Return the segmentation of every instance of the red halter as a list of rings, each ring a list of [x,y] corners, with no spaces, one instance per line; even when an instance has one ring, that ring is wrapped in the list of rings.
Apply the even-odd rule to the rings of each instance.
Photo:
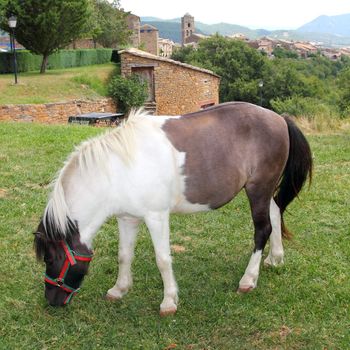
[[[86,255],[77,253],[70,248],[68,244],[64,241],[59,241],[65,251],[66,257],[61,270],[57,278],[52,278],[46,274],[44,281],[52,285],[62,289],[69,294],[64,301],[64,305],[69,303],[74,295],[79,292],[80,288],[73,288],[64,283],[64,281],[69,270],[70,266],[74,266],[78,261],[90,262],[93,255]]]

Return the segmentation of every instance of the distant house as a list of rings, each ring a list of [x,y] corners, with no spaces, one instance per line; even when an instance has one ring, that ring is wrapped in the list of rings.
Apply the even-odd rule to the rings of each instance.
[[[174,46],[175,48],[175,44],[172,40],[168,39],[159,38],[158,40],[159,56],[166,57],[171,57],[173,50]]]
[[[311,54],[315,54],[318,52],[318,48],[315,46],[309,43],[303,42],[295,42],[293,45],[292,49],[293,49],[297,52],[300,57],[306,58]]]
[[[128,28],[131,32],[130,40],[130,44],[134,47],[139,47],[140,45],[141,38],[140,37],[140,26],[141,28],[140,21],[140,17],[135,15],[131,13],[129,13],[126,18],[126,21]]]
[[[149,95],[145,107],[152,113],[156,115],[178,115],[199,110],[218,103],[219,101],[219,89],[220,77],[211,71],[155,55],[136,49],[129,49],[120,51],[121,65],[121,72],[123,76],[129,76],[132,74],[138,74],[143,80],[147,82]]]
[[[147,24],[140,26],[140,45],[143,49],[143,50],[147,52],[155,55],[159,55],[159,49],[158,44],[159,34],[158,29],[151,25]]]

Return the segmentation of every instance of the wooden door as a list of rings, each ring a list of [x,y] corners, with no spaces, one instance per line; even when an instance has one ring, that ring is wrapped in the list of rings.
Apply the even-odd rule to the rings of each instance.
[[[132,73],[138,75],[143,82],[144,80],[147,84],[148,92],[148,97],[146,101],[147,102],[154,102],[155,100],[154,79],[154,67],[133,67],[132,69]]]

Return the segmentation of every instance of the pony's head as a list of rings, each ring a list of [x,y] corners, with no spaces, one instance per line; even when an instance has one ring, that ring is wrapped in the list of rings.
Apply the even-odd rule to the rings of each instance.
[[[46,263],[45,284],[45,296],[49,304],[53,306],[63,306],[69,303],[71,299],[79,290],[84,277],[88,271],[89,263],[92,258],[92,251],[84,244],[80,243],[80,237],[78,228],[76,224],[70,222],[65,235],[60,234],[50,224],[45,224],[42,219],[35,234],[34,245],[38,260],[42,260]]]

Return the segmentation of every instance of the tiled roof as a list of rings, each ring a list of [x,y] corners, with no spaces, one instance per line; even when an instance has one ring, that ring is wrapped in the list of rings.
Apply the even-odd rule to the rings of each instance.
[[[154,55],[144,51],[134,48],[129,48],[131,49],[127,49],[119,51],[119,54],[127,53],[136,56],[144,58],[148,58],[154,60],[161,61],[173,64],[184,67],[190,69],[202,72],[202,73],[206,73],[217,77],[220,78],[220,76],[209,70],[194,66],[184,63],[167,58],[159,56]]]

